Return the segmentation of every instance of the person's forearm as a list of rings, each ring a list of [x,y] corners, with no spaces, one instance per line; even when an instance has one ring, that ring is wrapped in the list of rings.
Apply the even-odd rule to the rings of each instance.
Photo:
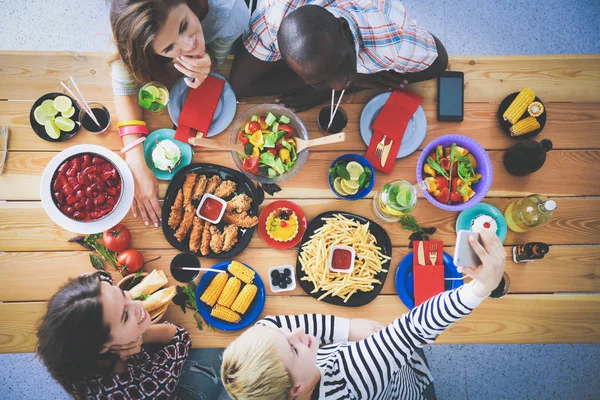
[[[305,314],[301,315],[277,316],[267,316],[256,324],[280,328],[284,327],[292,331],[299,328],[303,329],[308,334],[314,335],[319,340],[321,345],[329,344],[339,342],[344,342],[348,340],[350,320],[331,315],[311,314]]]
[[[117,111],[117,115],[118,121],[137,120],[143,120],[144,116],[142,108],[138,103],[138,99],[137,95],[131,95],[129,96],[115,96],[115,104]],[[144,162],[143,146],[139,145],[128,151],[125,157],[129,163],[135,163]],[[123,145],[126,146],[139,138],[141,134],[130,134],[122,137]]]
[[[167,344],[172,340],[176,333],[177,328],[175,325],[167,324],[161,324],[151,325],[142,336],[143,342],[145,344]]]

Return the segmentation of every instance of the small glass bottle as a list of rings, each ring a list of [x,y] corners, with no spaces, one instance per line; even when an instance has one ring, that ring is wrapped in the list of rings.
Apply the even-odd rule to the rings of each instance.
[[[511,203],[505,210],[504,214],[508,228],[515,232],[525,232],[529,230],[542,225],[548,222],[557,206],[555,201],[549,200],[544,196],[539,194],[533,194],[522,199]]]
[[[549,247],[547,244],[540,242],[531,242],[522,245],[518,245],[513,247],[513,262],[517,263],[532,262],[536,260],[543,259],[545,255],[549,252]]]
[[[552,149],[552,142],[547,139],[543,139],[540,143],[533,140],[525,140],[517,143],[508,149],[504,155],[504,166],[509,173],[515,176],[524,176],[536,172],[542,167],[546,160],[546,153]]]

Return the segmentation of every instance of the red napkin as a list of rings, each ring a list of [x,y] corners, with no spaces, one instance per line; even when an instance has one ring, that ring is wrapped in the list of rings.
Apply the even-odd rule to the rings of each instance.
[[[194,89],[190,88],[179,118],[178,125],[174,138],[187,144],[190,137],[195,137],[197,132],[202,133],[202,137],[206,137],[217,105],[224,86],[224,80],[209,75],[203,83],[198,88]]]
[[[444,276],[443,253],[443,241],[423,241],[424,257],[426,265],[423,266],[418,263],[418,251],[419,241],[413,241],[413,262],[414,294],[415,306],[417,306],[434,296],[444,291]],[[437,255],[436,265],[431,265],[429,255],[431,243],[437,243]]]
[[[407,125],[410,119],[414,114],[422,101],[422,96],[407,90],[399,91],[395,89],[381,110],[376,120],[372,125],[373,134],[365,157],[372,163],[375,168],[383,172],[389,173],[393,168]],[[375,150],[382,139],[385,134],[386,140],[385,144],[389,144],[393,140],[385,166],[381,167],[381,159],[375,156]]]

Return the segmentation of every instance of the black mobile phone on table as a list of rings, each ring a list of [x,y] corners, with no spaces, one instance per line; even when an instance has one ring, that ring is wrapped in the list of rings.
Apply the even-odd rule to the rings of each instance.
[[[445,71],[438,78],[438,121],[458,122],[463,121],[464,109],[464,72]]]

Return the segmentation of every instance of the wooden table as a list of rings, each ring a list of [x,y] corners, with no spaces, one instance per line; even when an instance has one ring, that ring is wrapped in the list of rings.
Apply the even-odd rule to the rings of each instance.
[[[509,233],[505,243],[507,255],[512,245],[540,240],[553,246],[545,260],[528,265],[507,262],[506,268],[512,280],[511,294],[500,300],[488,299],[470,316],[455,324],[439,338],[438,343],[600,343],[600,185],[597,173],[600,162],[600,58],[597,54],[567,56],[485,57],[451,57],[449,69],[465,72],[465,121],[461,123],[439,123],[436,119],[436,81],[415,84],[410,87],[425,97],[423,104],[428,120],[428,136],[421,148],[435,138],[452,132],[473,137],[487,149],[494,166],[494,181],[486,201],[503,210],[513,200],[532,193],[546,194],[557,200],[558,208],[549,224],[525,234]],[[0,352],[34,352],[36,325],[50,296],[69,278],[91,270],[87,252],[66,240],[73,235],[54,224],[45,214],[40,203],[39,182],[44,167],[57,152],[75,144],[94,143],[116,150],[122,147],[114,121],[108,134],[99,138],[81,130],[72,140],[62,143],[49,143],[38,138],[29,126],[29,111],[33,101],[44,93],[58,91],[60,81],[75,76],[88,101],[101,101],[115,115],[107,53],[0,52],[0,124],[10,127],[9,151],[4,172],[0,177],[0,269],[2,280],[0,295]],[[303,207],[309,219],[326,210],[343,210],[374,218],[371,208],[372,192],[367,199],[351,202],[337,199],[327,185],[327,168],[334,158],[346,152],[365,153],[366,147],[359,136],[358,123],[363,104],[373,96],[374,92],[362,92],[345,99],[351,103],[342,105],[349,115],[346,142],[311,152],[307,163],[298,174],[281,185],[284,190],[274,197],[292,199]],[[499,130],[495,115],[498,104],[505,96],[526,86],[532,88],[547,106],[548,122],[538,139],[549,138],[555,143],[545,165],[539,172],[524,178],[511,177],[502,166],[503,152],[514,142]],[[407,253],[408,233],[395,224],[384,224],[394,246],[391,270],[380,296],[368,305],[357,309],[332,306],[309,297],[300,289],[280,295],[269,292],[264,314],[331,313],[343,316],[372,318],[388,323],[406,311],[395,291],[393,278],[399,261]],[[160,229],[148,228],[130,215],[123,221],[132,231],[134,247],[142,250],[146,259],[162,255],[151,267],[168,270],[170,259],[178,252],[170,247]],[[297,250],[276,251],[268,248],[256,233],[247,249],[238,258],[257,269],[266,282],[269,266],[295,263]],[[413,214],[422,225],[439,227],[435,237],[449,245],[454,243],[456,213],[441,211],[422,198]],[[166,318],[190,329],[195,347],[223,347],[239,334],[206,329],[198,331],[190,313],[184,315],[178,307],[170,306]],[[377,174],[375,192],[387,181],[398,178],[414,181],[418,152],[398,162],[390,175]],[[230,155],[224,152],[202,150],[195,153],[193,162],[211,162],[235,168]],[[318,108],[300,114],[313,138],[320,136],[316,123]],[[164,113],[147,119],[151,129],[172,126],[168,115]],[[249,104],[238,105],[237,116],[255,103],[269,102],[269,99],[248,99]],[[164,195],[168,182],[160,182],[160,197]],[[227,129],[218,139],[227,142],[230,133]],[[215,261],[202,258],[202,266],[211,266]],[[227,63],[221,72],[227,75],[230,67]]]

